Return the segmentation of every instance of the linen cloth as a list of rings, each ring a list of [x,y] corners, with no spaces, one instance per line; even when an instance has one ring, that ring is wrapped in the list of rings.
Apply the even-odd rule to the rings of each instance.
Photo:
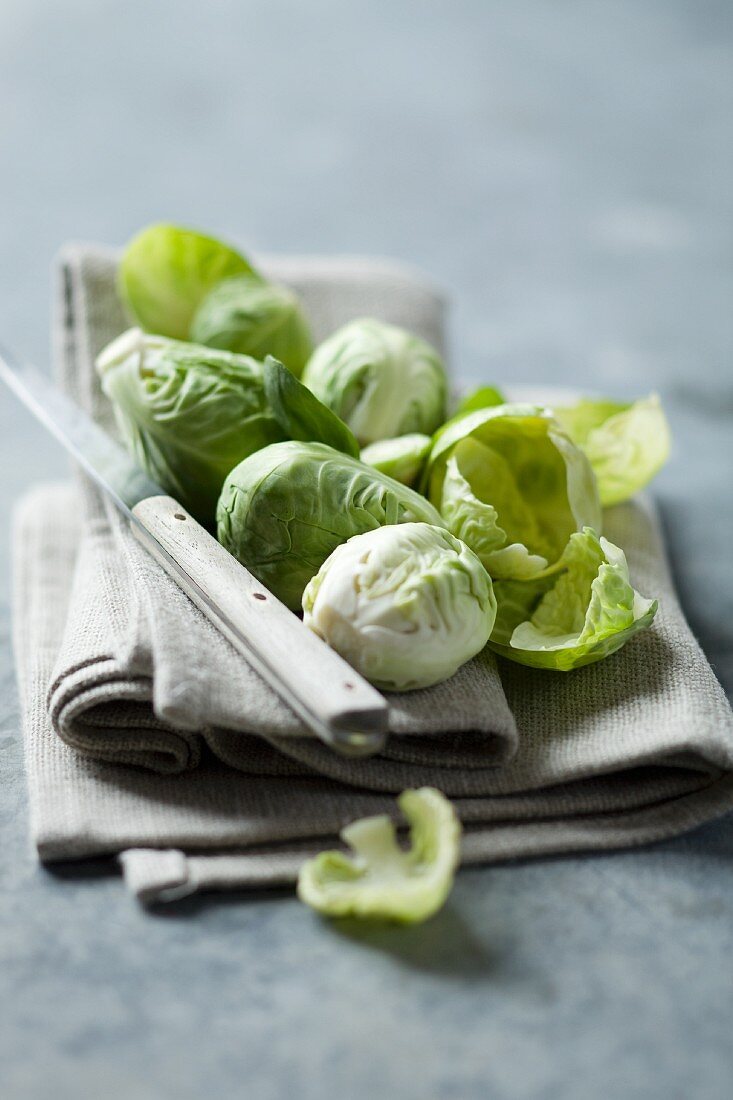
[[[15,521],[15,642],[26,746],[32,837],[42,860],[56,860],[119,852],[127,883],[142,900],[163,900],[199,889],[292,882],[304,855],[332,843],[341,826],[358,815],[395,809],[391,795],[407,786],[431,783],[454,798],[465,827],[464,862],[631,845],[685,830],[733,807],[733,721],[727,701],[682,615],[673,588],[653,507],[643,499],[607,511],[604,532],[626,550],[636,588],[661,600],[656,623],[608,660],[564,676],[528,669],[481,654],[443,686],[390,697],[393,730],[384,753],[370,761],[341,758],[313,738],[138,545],[119,516],[86,481],[40,487],[20,502]],[[302,296],[318,339],[355,315],[375,315],[413,329],[443,347],[443,303],[436,291],[408,269],[371,261],[280,258],[262,261],[265,272],[290,284]],[[94,355],[126,325],[114,287],[115,253],[89,246],[67,248],[60,261],[55,344],[59,379],[76,400],[111,431],[112,417],[93,370]]]

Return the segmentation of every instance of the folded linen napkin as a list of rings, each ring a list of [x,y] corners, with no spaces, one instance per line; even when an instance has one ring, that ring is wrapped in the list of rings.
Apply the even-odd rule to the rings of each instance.
[[[340,758],[311,736],[136,543],[120,516],[81,478],[75,486],[41,486],[20,502],[15,521],[15,642],[26,742],[33,839],[44,861],[120,852],[127,882],[139,898],[162,899],[201,888],[291,882],[305,853],[332,843],[339,828],[355,816],[392,809],[391,792],[429,782],[454,798],[465,825],[464,860],[474,862],[544,853],[631,845],[681,831],[733,807],[733,719],[724,694],[686,624],[674,594],[653,507],[643,499],[607,512],[607,536],[626,549],[635,587],[661,600],[654,627],[605,662],[565,675],[542,673],[480,655],[447,683],[425,691],[392,696],[392,732],[384,754],[369,761]],[[357,314],[373,314],[409,327],[442,346],[442,302],[417,276],[393,265],[359,261],[282,259],[263,262],[264,270],[294,287],[304,298],[318,338]],[[114,288],[115,253],[90,246],[67,249],[60,261],[56,346],[59,375],[65,388],[106,427],[112,428],[109,406],[92,370],[94,355],[126,325]]]

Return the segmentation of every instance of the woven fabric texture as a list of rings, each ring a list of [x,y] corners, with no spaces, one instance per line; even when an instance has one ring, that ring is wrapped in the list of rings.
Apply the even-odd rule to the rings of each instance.
[[[733,722],[727,701],[685,620],[674,592],[653,506],[645,498],[606,512],[606,535],[626,550],[635,587],[661,601],[655,625],[607,661],[566,675],[539,672],[480,655],[443,686],[390,697],[393,729],[383,754],[368,761],[342,758],[315,740],[138,545],[119,515],[83,478],[70,485],[39,486],[20,503],[15,520],[15,641],[26,745],[34,844],[45,861],[119,852],[127,883],[141,900],[163,900],[200,889],[291,882],[305,853],[332,842],[341,826],[356,816],[393,809],[392,793],[428,782],[454,798],[466,828],[463,851],[465,862],[632,845],[685,830],[733,806]],[[443,303],[436,291],[411,272],[383,262],[280,257],[263,261],[265,271],[294,287],[304,299],[318,339],[355,315],[374,315],[404,325],[443,347]],[[114,430],[110,406],[100,391],[93,367],[94,355],[126,325],[115,290],[115,256],[108,250],[78,245],[60,258],[55,342],[58,375],[65,389],[106,428]]]

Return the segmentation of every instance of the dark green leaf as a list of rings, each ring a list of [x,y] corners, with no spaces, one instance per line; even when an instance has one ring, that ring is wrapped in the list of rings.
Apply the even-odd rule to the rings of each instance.
[[[269,355],[264,363],[264,381],[266,398],[281,429],[293,440],[324,443],[341,452],[358,458],[360,451],[355,436],[343,421],[327,407],[284,366]]]

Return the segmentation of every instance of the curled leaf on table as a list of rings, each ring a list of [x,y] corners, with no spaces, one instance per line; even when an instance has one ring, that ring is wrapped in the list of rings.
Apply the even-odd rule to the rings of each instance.
[[[426,341],[403,329],[372,318],[366,318],[353,321],[339,329],[315,349],[303,373],[303,382],[352,429],[362,447],[379,440],[412,433],[432,434],[445,418],[447,387],[445,368],[439,355]]]
[[[526,665],[558,671],[568,671],[605,658],[623,646],[631,637],[651,624],[657,609],[657,601],[640,596],[631,585],[627,563],[623,551],[589,528],[571,535],[557,573],[536,580],[496,582],[497,616],[490,643],[492,649],[502,656]]]
[[[341,837],[352,850],[352,855],[336,850],[323,852],[303,865],[300,871],[297,888],[299,899],[327,916],[390,920],[405,923],[416,923],[426,920],[442,906],[450,893],[459,859],[461,827],[451,804],[439,791],[431,788],[404,791],[398,798],[398,804],[410,826],[410,845],[407,851],[398,846],[394,823],[385,815],[363,819],[352,823],[342,830]]]
[[[451,421],[435,437],[423,481],[428,496],[441,513],[450,531],[475,551],[492,578],[525,579],[555,569],[571,534],[586,525],[599,529],[601,517],[597,486],[589,461],[546,408],[531,405],[510,404],[480,409]]]

